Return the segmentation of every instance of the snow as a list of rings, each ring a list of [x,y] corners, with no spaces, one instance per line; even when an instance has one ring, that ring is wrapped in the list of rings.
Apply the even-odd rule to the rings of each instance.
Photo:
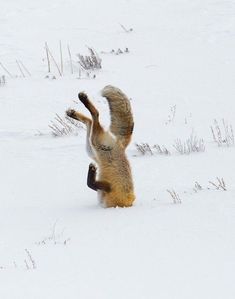
[[[182,299],[235,298],[234,276],[235,262],[235,157],[235,147],[218,147],[213,140],[210,128],[216,118],[220,124],[223,118],[235,128],[234,116],[235,108],[235,56],[235,1],[137,0],[101,1],[60,0],[42,1],[12,0],[2,4],[0,15],[0,62],[16,77],[12,78],[0,67],[0,76],[6,75],[6,84],[0,88],[0,298],[9,299],[71,298],[98,299],[120,298],[129,299]],[[100,91],[106,84],[112,84],[122,89],[131,99],[135,122],[135,127],[132,142],[127,151],[132,168],[137,198],[134,207],[105,209],[98,205],[96,193],[86,187],[86,176],[90,161],[85,150],[85,131],[80,129],[77,136],[53,137],[48,126],[57,112],[62,117],[67,108],[74,108],[87,113],[80,103],[76,104],[78,91],[86,91],[101,112],[101,120],[107,127],[109,120],[107,103],[100,95]],[[102,59],[102,70],[96,73],[96,79],[78,79],[79,73],[71,75],[67,50],[68,43],[75,61],[77,53],[88,54],[86,46],[94,47]],[[205,152],[180,155],[173,147],[175,139],[187,140],[193,132],[205,141]],[[59,40],[62,44],[65,66],[64,76],[60,77],[54,65],[52,73],[57,79],[46,78],[47,66],[44,46],[46,41],[59,62]],[[141,156],[134,144],[142,142],[164,146],[172,152],[170,156],[156,154]],[[33,75],[22,78],[15,60],[21,60]],[[209,181],[216,183],[217,177],[225,181],[227,191],[217,190]],[[130,52],[122,55],[101,54],[127,46]],[[175,204],[167,190],[175,190],[182,202]],[[202,186],[202,190],[194,190],[196,181]],[[125,32],[120,23],[127,29],[133,28],[132,32]],[[171,114],[175,106],[175,117]]]

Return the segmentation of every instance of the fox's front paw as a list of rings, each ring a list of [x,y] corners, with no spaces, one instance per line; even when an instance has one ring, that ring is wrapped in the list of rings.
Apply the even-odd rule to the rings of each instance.
[[[98,171],[97,170],[97,166],[96,168],[95,164],[91,163],[89,165],[89,171],[94,172]]]
[[[84,103],[84,104],[88,102],[88,97],[86,93],[82,92],[81,91],[78,95],[79,100],[83,103]]]
[[[66,112],[66,115],[72,118],[74,118],[76,113],[76,111],[72,109],[68,109]]]

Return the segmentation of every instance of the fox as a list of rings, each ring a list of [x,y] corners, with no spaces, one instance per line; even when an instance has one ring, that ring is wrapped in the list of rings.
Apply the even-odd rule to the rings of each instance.
[[[126,155],[125,151],[131,140],[134,126],[133,116],[130,101],[126,95],[118,88],[111,85],[107,85],[102,89],[101,94],[107,100],[111,118],[110,126],[108,130],[104,129],[99,120],[99,112],[95,106],[88,97],[85,92],[79,92],[78,97],[81,102],[87,109],[92,117],[90,118],[77,111],[69,108],[66,112],[67,116],[85,124],[87,132],[86,137],[86,148],[88,155],[95,163],[90,163],[87,178],[87,186],[93,190],[97,191],[99,200],[102,206],[107,208],[114,207],[131,207],[135,200],[134,185],[133,183],[131,167]]]

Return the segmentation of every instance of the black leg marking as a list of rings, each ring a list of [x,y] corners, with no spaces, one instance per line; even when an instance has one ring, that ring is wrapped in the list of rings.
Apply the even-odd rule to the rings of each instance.
[[[72,117],[70,118],[76,119],[76,111],[72,109],[70,109],[66,111],[67,116]]]
[[[87,106],[89,105],[89,100],[87,94],[83,93],[85,92],[80,92],[78,95],[79,100],[88,108]]]
[[[89,99],[87,95],[87,94],[83,93],[85,92],[80,92],[78,95],[79,100],[80,100],[89,111],[94,119],[97,120],[98,120],[99,113],[98,111],[93,104]]]
[[[97,170],[94,164],[91,163],[89,166],[88,174],[87,179],[87,183],[88,187],[96,191],[98,190],[107,191],[105,192],[110,192],[111,190],[110,184],[108,182],[102,181],[96,181],[96,172]]]

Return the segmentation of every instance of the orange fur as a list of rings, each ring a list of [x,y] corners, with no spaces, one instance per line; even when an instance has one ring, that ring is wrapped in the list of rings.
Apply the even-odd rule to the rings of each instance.
[[[107,100],[109,105],[111,117],[110,131],[105,131],[99,122],[99,112],[88,98],[85,93],[80,93],[79,98],[89,111],[90,111],[92,119],[85,116],[80,113],[73,110],[68,110],[67,115],[84,123],[87,127],[87,150],[90,157],[94,159],[98,166],[98,180],[94,182],[92,177],[96,175],[96,169],[93,165],[89,165],[90,177],[88,172],[88,184],[92,189],[97,190],[101,203],[106,207],[114,207],[118,206],[123,207],[131,207],[135,199],[134,189],[130,165],[125,153],[125,149],[130,142],[134,124],[129,100],[121,90],[112,86],[107,86],[103,89],[102,94]]]

